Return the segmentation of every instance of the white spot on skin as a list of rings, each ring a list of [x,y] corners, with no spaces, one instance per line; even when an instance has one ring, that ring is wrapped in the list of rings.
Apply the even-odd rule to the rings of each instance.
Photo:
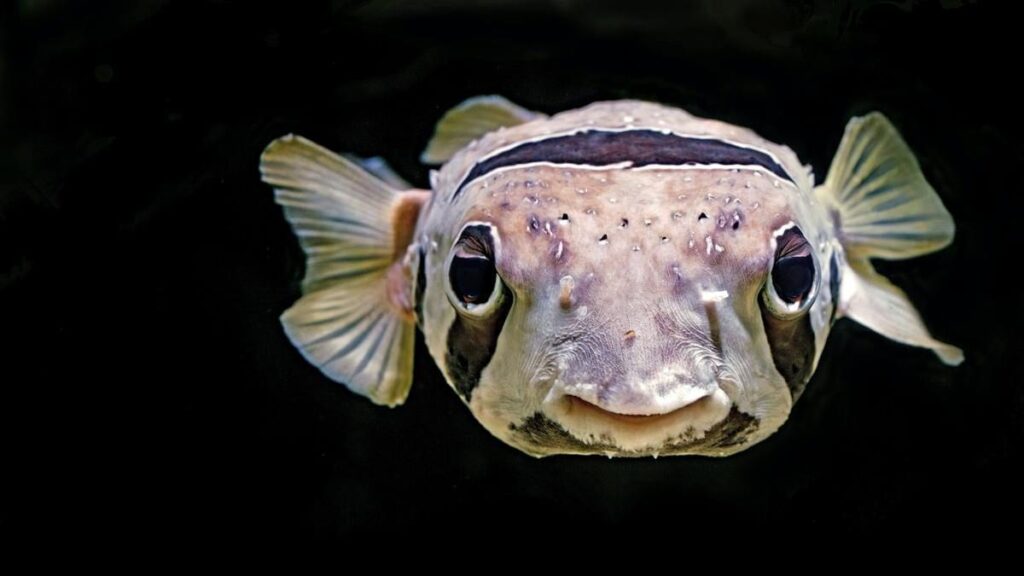
[[[713,242],[711,237],[706,235],[705,239],[706,247],[706,252],[709,256],[711,254],[713,247]]]
[[[546,222],[544,228],[545,228],[545,232],[548,236],[549,235],[553,236],[553,234],[550,222]]]
[[[692,249],[695,247],[695,240],[692,238],[691,237],[688,241],[688,246],[691,250]]]
[[[652,224],[652,220],[649,218],[645,218],[644,221],[643,220],[645,226],[649,226]]]
[[[560,260],[561,257],[563,253],[563,242],[559,241],[556,251],[555,258],[556,260]]]
[[[729,297],[728,291],[724,290],[709,290],[711,291],[701,290],[701,297],[703,302],[719,302],[723,301]]]
[[[715,244],[714,247],[715,251],[720,253],[723,252],[724,252],[724,247],[718,244]]]
[[[632,247],[632,251],[635,252],[639,252],[640,250],[640,246],[636,245],[633,245]]]
[[[631,123],[635,121],[634,117],[630,115],[626,115],[622,117],[622,121],[625,123]]]

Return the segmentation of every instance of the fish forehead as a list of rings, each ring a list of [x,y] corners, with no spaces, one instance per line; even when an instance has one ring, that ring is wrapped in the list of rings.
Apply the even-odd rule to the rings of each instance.
[[[494,223],[501,233],[502,245],[499,267],[507,284],[523,289],[556,283],[567,274],[582,282],[594,277],[622,277],[620,284],[639,289],[687,284],[699,280],[704,284],[688,290],[715,290],[722,284],[765,271],[769,257],[771,232],[790,221],[790,203],[798,201],[799,193],[794,186],[771,173],[754,169],[685,169],[677,168],[609,169],[539,165],[497,171],[477,181],[465,192],[473,204],[466,219]]]
[[[436,185],[444,200],[449,200],[464,178],[479,161],[518,144],[585,130],[653,130],[685,136],[720,139],[727,142],[763,151],[778,161],[799,187],[810,188],[809,168],[802,166],[795,154],[787,147],[766,140],[749,129],[714,120],[696,117],[680,109],[649,102],[629,100],[594,103],[585,107],[560,113],[548,118],[489,133],[457,153],[440,171]]]

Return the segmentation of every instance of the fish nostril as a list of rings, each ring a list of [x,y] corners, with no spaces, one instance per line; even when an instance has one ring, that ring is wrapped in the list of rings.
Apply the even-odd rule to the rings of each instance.
[[[567,213],[562,213],[560,217],[559,216],[559,221],[562,223],[569,223],[570,219]]]
[[[599,238],[598,243],[601,245],[606,245],[608,242],[608,234],[604,234]]]
[[[698,221],[702,221],[707,219],[709,217],[703,212],[701,212],[698,217]]]
[[[628,219],[624,218],[622,218],[620,222],[619,229],[624,229],[628,227],[629,223]]]

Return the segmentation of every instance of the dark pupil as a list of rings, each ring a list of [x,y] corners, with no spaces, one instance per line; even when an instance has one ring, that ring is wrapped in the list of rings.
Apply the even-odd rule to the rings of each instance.
[[[482,257],[465,257],[455,256],[452,261],[449,273],[451,285],[456,296],[461,301],[467,304],[478,304],[486,301],[493,290],[496,278],[495,268],[490,260]]]
[[[811,256],[798,256],[779,259],[774,266],[772,272],[772,280],[776,293],[785,301],[790,304],[798,302],[808,293],[811,288],[814,276],[814,266]]]

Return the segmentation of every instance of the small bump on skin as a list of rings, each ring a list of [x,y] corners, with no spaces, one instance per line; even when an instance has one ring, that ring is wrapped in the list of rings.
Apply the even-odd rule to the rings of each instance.
[[[682,212],[678,211],[674,211],[672,214],[672,219],[677,221],[680,220],[683,216]]]
[[[644,226],[649,226],[652,224],[652,220],[649,218],[645,218],[644,221]]]
[[[619,227],[620,229],[624,229],[628,227],[629,223],[628,219],[624,218],[622,218],[620,222]]]
[[[570,275],[565,275],[560,280],[560,290],[559,303],[562,310],[569,310],[573,304],[572,293],[575,286],[574,278]]]

